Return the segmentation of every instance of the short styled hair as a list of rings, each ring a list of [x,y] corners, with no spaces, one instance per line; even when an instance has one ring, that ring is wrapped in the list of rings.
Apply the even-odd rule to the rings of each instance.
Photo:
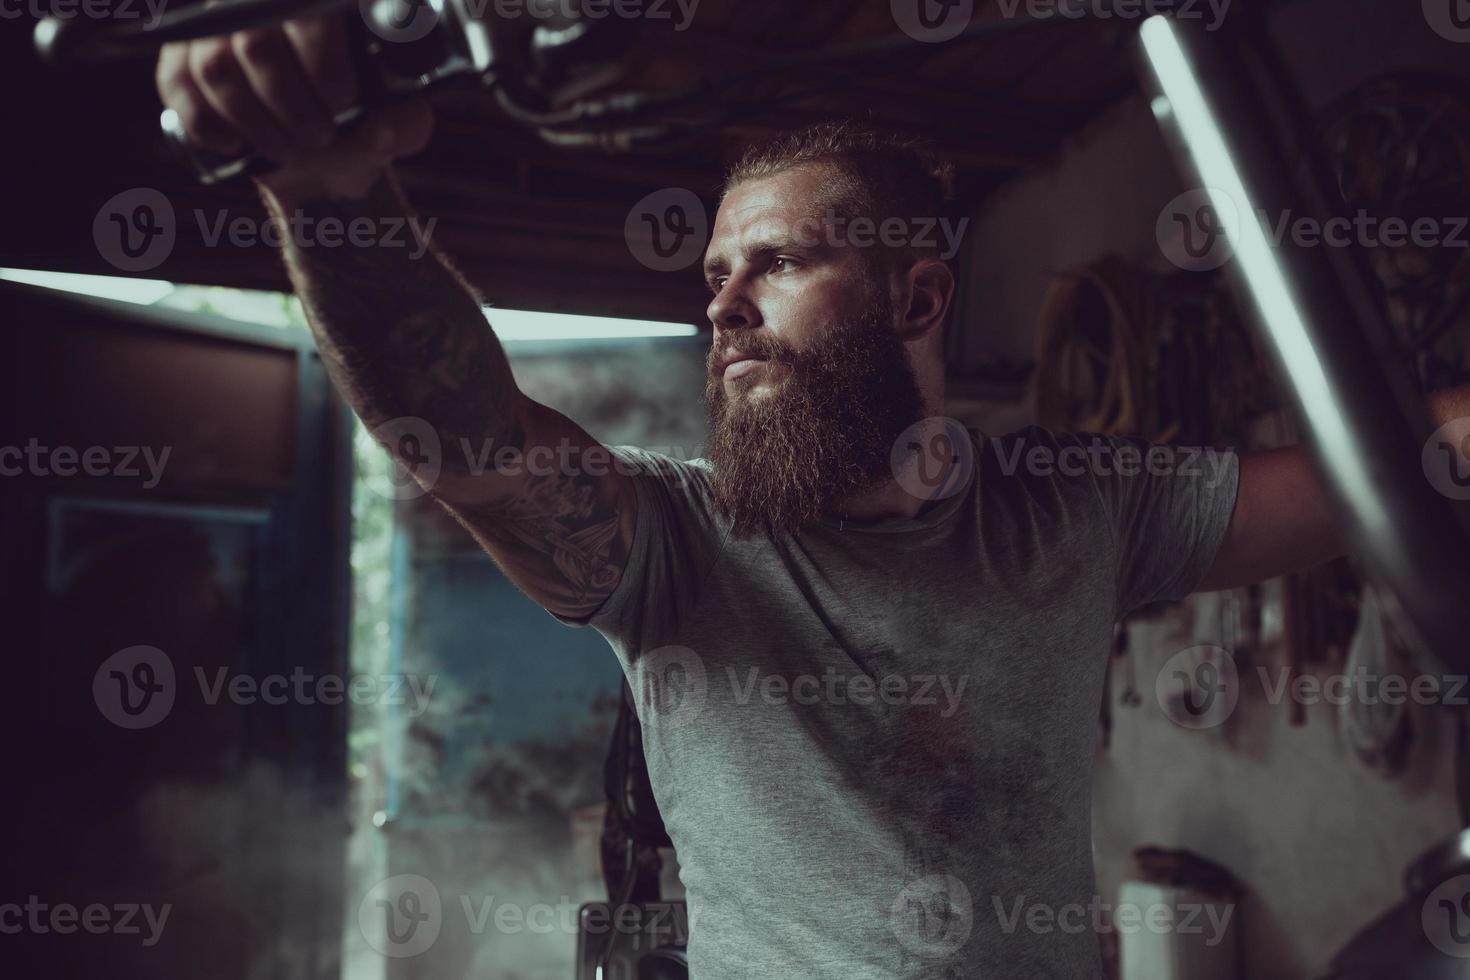
[[[835,174],[824,201],[814,202],[814,212],[829,213],[849,222],[864,217],[880,227],[887,218],[900,218],[910,229],[951,216],[954,194],[954,168],[924,140],[846,120],[833,120],[814,124],[749,147],[727,172],[720,194],[721,203],[738,184],[806,166],[829,166]],[[889,271],[923,257],[940,255],[937,236],[912,235],[900,246],[883,245],[863,254],[874,258],[869,267]]]

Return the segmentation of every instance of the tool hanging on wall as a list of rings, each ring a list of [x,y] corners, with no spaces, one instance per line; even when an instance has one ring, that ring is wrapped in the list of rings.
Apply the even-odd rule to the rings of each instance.
[[[1111,256],[1091,265],[1063,273],[1051,281],[1043,300],[1036,345],[1036,414],[1040,424],[1055,429],[1141,437],[1159,443],[1249,447],[1250,421],[1278,405],[1273,388],[1264,383],[1263,362],[1217,277],[1192,274],[1160,276]]]
[[[1339,729],[1345,742],[1351,747],[1361,762],[1391,779],[1402,773],[1413,738],[1413,726],[1407,698],[1384,696],[1387,692],[1352,688],[1349,695],[1338,706]],[[1343,672],[1352,684],[1360,678],[1371,680],[1412,674],[1412,661],[1402,652],[1402,643],[1383,614],[1376,591],[1370,584],[1363,588],[1358,627],[1351,640]]]

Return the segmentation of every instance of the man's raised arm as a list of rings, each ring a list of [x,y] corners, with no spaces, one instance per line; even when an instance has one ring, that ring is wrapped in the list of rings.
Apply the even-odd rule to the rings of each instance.
[[[637,502],[631,477],[610,466],[607,451],[566,417],[527,398],[515,385],[506,356],[472,291],[437,253],[401,235],[404,228],[419,229],[390,175],[391,160],[423,148],[432,119],[423,103],[404,103],[372,112],[346,132],[333,133],[328,120],[353,104],[357,95],[340,21],[326,18],[165,47],[160,58],[157,83],[163,101],[178,112],[193,142],[224,153],[250,145],[281,166],[259,182],[267,205],[283,228],[304,230],[283,235],[288,269],[335,387],[411,473],[417,464],[412,439],[399,438],[407,424],[431,430],[441,447],[439,474],[421,484],[467,528],[518,586],[550,611],[576,620],[590,617],[617,586],[631,544]],[[327,243],[323,220],[336,232]]]
[[[336,249],[288,247],[287,264],[332,380],[364,421],[412,473],[416,446],[397,419],[422,420],[438,439],[439,472],[422,485],[468,529],[516,584],[549,610],[575,619],[591,616],[616,586],[631,542],[636,503],[630,479],[610,466],[607,451],[567,417],[526,397],[515,384],[507,357],[468,286],[431,250],[415,260],[409,248],[343,246]],[[338,217],[343,228],[364,217],[380,228],[408,212],[394,185],[386,178],[360,200],[295,201],[287,207],[311,218]]]

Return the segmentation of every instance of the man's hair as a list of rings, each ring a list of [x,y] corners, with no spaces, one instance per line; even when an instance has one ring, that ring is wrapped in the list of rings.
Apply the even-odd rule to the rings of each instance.
[[[835,176],[822,201],[814,202],[813,213],[824,218],[829,213],[848,222],[864,217],[880,229],[886,219],[897,217],[905,222],[905,244],[897,248],[880,244],[863,252],[869,269],[894,270],[925,256],[939,256],[941,237],[933,223],[950,216],[953,204],[954,169],[923,140],[845,120],[821,122],[749,147],[728,171],[720,196],[721,202],[739,184],[805,166],[831,166]],[[921,221],[930,222],[926,236]]]

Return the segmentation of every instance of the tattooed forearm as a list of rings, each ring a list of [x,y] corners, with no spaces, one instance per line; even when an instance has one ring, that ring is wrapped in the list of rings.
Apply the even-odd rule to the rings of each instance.
[[[438,477],[426,488],[467,528],[516,584],[553,612],[577,618],[589,616],[613,593],[626,563],[633,536],[636,496],[628,477],[602,470],[603,476],[590,475],[585,456],[538,474],[496,462],[507,449],[521,463],[538,451],[607,452],[569,419],[524,397],[515,385],[507,358],[472,291],[443,258],[420,243],[417,252],[385,244],[370,233],[331,248],[287,245],[288,268],[330,376],[365,423],[409,467],[415,464],[413,447],[395,443],[394,427],[379,428],[396,419],[420,419],[436,434],[440,448]],[[335,220],[341,228],[401,226],[408,207],[397,187],[386,178],[361,199],[283,203],[267,194],[267,203],[281,219]]]
[[[366,232],[343,236],[338,246],[287,244],[287,266],[330,375],[370,429],[392,419],[411,417],[425,420],[437,432],[442,448],[464,443],[523,446],[515,410],[519,397],[504,353],[469,286],[428,243],[404,241],[402,231],[409,208],[392,180],[384,177],[365,197],[355,200],[316,199],[283,204],[267,195],[267,203],[284,223],[293,217]],[[444,453],[446,465],[462,463],[453,453]],[[418,221],[406,223],[414,236],[422,234]]]

